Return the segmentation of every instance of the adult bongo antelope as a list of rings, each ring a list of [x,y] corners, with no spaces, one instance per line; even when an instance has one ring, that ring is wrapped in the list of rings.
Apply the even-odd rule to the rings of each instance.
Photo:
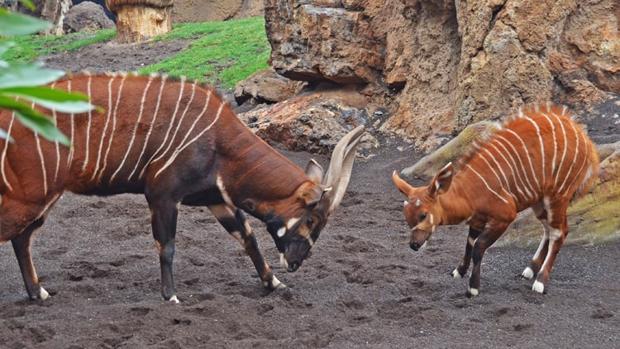
[[[523,271],[522,276],[528,280],[536,276],[532,289],[540,293],[544,292],[556,257],[568,233],[566,210],[571,199],[589,189],[597,177],[599,161],[596,149],[585,133],[570,117],[565,107],[548,105],[525,108],[516,116],[505,121],[501,127],[480,144],[475,144],[471,153],[460,160],[458,172],[450,163],[440,170],[427,186],[414,188],[393,172],[392,178],[395,185],[408,198],[404,203],[404,215],[411,229],[410,246],[414,251],[423,246],[439,225],[452,225],[466,221],[470,228],[463,261],[451,274],[456,278],[461,278],[467,273],[472,257],[474,265],[469,283],[468,296],[479,295],[480,283],[480,264],[485,251],[500,237],[519,212],[531,207],[544,227],[543,237],[528,267]]]
[[[92,103],[105,109],[69,118],[49,110],[58,126],[72,140],[70,148],[43,139],[20,124],[10,112],[0,111],[0,125],[15,142],[0,142],[0,242],[11,241],[22,273],[28,295],[32,299],[48,297],[48,293],[40,286],[30,253],[31,238],[34,231],[42,225],[50,209],[65,190],[82,194],[107,195],[122,193],[144,193],[151,211],[152,231],[158,247],[161,269],[161,292],[165,300],[178,302],[174,286],[172,269],[178,208],[179,204],[207,206],[228,232],[239,241],[251,259],[265,287],[271,289],[285,287],[273,274],[258,248],[257,243],[243,212],[247,212],[265,222],[281,255],[281,261],[291,271],[297,270],[317,239],[329,216],[340,203],[349,181],[357,146],[364,131],[361,126],[351,131],[336,145],[326,175],[318,163],[311,159],[304,171],[273,149],[248,129],[214,90],[182,79],[173,81],[163,76],[139,76],[124,74],[93,75],[82,73],[57,82],[54,87],[87,94]]]

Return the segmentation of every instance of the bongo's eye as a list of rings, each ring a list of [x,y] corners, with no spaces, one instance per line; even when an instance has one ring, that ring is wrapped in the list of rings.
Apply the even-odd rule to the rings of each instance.
[[[426,219],[427,215],[426,213],[420,213],[418,217],[418,219],[420,222]]]
[[[311,216],[309,219],[308,217],[307,224],[308,226],[312,226],[314,222],[313,218]]]

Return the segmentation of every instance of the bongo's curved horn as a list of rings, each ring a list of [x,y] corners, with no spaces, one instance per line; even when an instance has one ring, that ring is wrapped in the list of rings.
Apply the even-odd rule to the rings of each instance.
[[[340,140],[334,149],[330,163],[324,180],[323,185],[327,187],[331,187],[331,190],[324,195],[330,200],[329,213],[333,212],[339,205],[343,197],[351,177],[352,168],[356,153],[356,149],[364,133],[364,126],[360,125],[351,131]]]

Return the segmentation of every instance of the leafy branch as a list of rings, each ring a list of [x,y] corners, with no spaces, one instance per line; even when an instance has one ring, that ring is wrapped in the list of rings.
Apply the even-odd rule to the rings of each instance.
[[[0,8],[0,109],[6,109],[12,111],[23,125],[51,141],[56,141],[69,146],[71,141],[56,127],[54,120],[35,109],[35,105],[62,113],[76,114],[86,112],[95,108],[88,102],[88,97],[80,93],[72,93],[43,86],[50,84],[65,75],[64,71],[45,68],[40,63],[20,64],[11,64],[1,58],[14,43],[6,39],[14,36],[34,34],[50,27],[49,23],[32,17],[16,13]],[[29,0],[19,0],[29,8],[34,9],[33,3]],[[9,137],[5,130],[0,129],[0,139]]]

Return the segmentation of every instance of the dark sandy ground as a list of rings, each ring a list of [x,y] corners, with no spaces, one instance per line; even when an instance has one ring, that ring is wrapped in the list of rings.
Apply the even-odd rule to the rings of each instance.
[[[21,278],[10,244],[0,245],[0,348],[104,348],[285,347],[372,348],[420,347],[617,348],[620,341],[620,295],[619,242],[595,246],[567,245],[559,255],[547,296],[530,291],[531,283],[517,277],[535,251],[509,247],[490,249],[484,260],[481,295],[474,299],[465,298],[466,280],[453,280],[448,274],[460,260],[466,237],[465,226],[439,230],[424,251],[410,251],[400,210],[402,197],[390,184],[388,173],[412,161],[406,154],[391,150],[367,161],[358,161],[347,196],[316,244],[312,256],[297,273],[288,273],[277,265],[277,250],[259,221],[251,221],[264,252],[278,276],[290,289],[269,294],[262,289],[250,262],[236,242],[219,226],[205,209],[183,207],[180,214],[175,266],[179,305],[162,302],[159,293],[159,265],[149,227],[149,212],[142,196],[124,195],[108,198],[64,195],[35,239],[34,254],[42,282],[53,297],[43,302],[26,301]],[[301,153],[285,153],[301,165],[311,156]]]
[[[397,152],[396,145],[383,142],[381,153],[367,161],[357,160],[348,194],[319,239],[309,260],[295,273],[288,273],[279,266],[276,248],[260,222],[251,221],[261,245],[277,276],[290,287],[270,294],[262,289],[251,263],[234,240],[215,221],[206,209],[182,207],[179,217],[175,273],[180,305],[163,302],[159,294],[159,264],[150,230],[149,211],[142,196],[124,195],[107,198],[66,195],[60,200],[34,242],[34,257],[41,280],[53,297],[43,302],[28,302],[11,244],[0,245],[0,348],[241,348],[256,347],[399,348],[403,347],[462,348],[514,347],[519,348],[619,348],[620,339],[620,241],[599,245],[568,245],[560,252],[546,296],[530,291],[531,283],[518,277],[535,250],[508,246],[490,249],[483,262],[481,295],[474,299],[465,298],[466,280],[454,280],[449,274],[461,259],[466,239],[466,227],[440,228],[424,251],[414,252],[408,248],[406,230],[401,211],[402,199],[389,180],[390,171],[410,165],[414,159],[405,152]],[[171,54],[183,45],[124,48],[102,44],[67,55],[53,56],[46,61],[54,66],[71,70],[132,70]],[[617,125],[602,117],[591,125],[600,141],[611,142],[620,139]],[[304,166],[310,154],[286,152],[287,156]],[[618,104],[609,104],[611,112]]]

